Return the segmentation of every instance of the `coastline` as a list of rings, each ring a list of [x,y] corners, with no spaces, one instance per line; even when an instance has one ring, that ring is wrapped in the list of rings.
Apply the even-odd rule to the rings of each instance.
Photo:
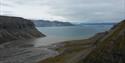
[[[95,51],[98,46],[98,40],[105,38],[108,38],[105,36],[112,35],[111,31],[112,32],[113,31],[117,31],[117,29],[115,29],[116,27],[112,29],[111,29],[108,31],[100,33],[98,33],[94,36],[87,39],[79,40],[63,41],[65,42],[55,43],[47,46],[41,47],[43,46],[39,47],[33,47],[33,44],[28,45],[26,44],[20,46],[20,43],[18,46],[17,43],[15,47],[10,47],[12,46],[6,47],[6,52],[8,52],[8,48],[12,48],[12,50],[10,49],[13,53],[14,52],[18,53],[15,55],[14,56],[12,52],[12,54],[10,53],[12,56],[13,57],[9,56],[6,56],[6,54],[1,54],[3,55],[3,59],[0,59],[1,60],[3,61],[0,61],[4,63],[5,62],[7,63],[7,61],[21,63],[21,62],[26,63],[79,63],[79,61],[83,61],[81,60],[86,59],[87,56],[91,53],[93,53],[94,49]],[[15,59],[15,56],[17,60],[13,60],[11,59]],[[23,58],[23,59],[19,57],[22,56]],[[118,29],[121,27],[117,27]],[[3,51],[5,50],[3,47]],[[11,43],[13,42],[9,42]],[[8,44],[10,45],[12,44]],[[124,27],[124,24],[123,25]]]
[[[40,57],[40,59],[44,58],[43,59],[49,56],[52,56],[57,54],[57,52],[49,49],[47,48],[42,48],[34,47],[33,44],[28,43],[32,41],[32,39],[34,39],[40,37],[45,37],[45,35],[41,32],[37,30],[33,22],[30,20],[19,17],[5,16],[1,16],[0,14],[0,63],[33,63],[38,61]]]
[[[34,44],[32,44],[32,42],[35,38],[40,37],[44,37],[45,35],[41,33],[36,29],[34,25],[31,21],[23,19],[24,21],[23,23],[17,22],[17,18],[15,21],[14,17],[8,19],[14,19],[13,20],[13,22],[9,22],[9,24],[4,25],[6,22],[5,23],[3,18],[1,19],[3,19],[1,28],[0,32],[2,30],[6,31],[5,33],[1,32],[1,34],[0,39],[3,41],[0,41],[4,44],[0,44],[0,63],[37,63],[37,62],[40,63],[80,63],[78,62],[82,63],[83,61],[83,59],[88,59],[84,62],[90,63],[90,61],[92,58],[94,63],[99,61],[102,62],[104,62],[103,61],[107,55],[112,55],[111,58],[114,58],[114,52],[117,57],[124,58],[121,56],[125,54],[121,53],[118,52],[124,52],[125,31],[124,26],[125,28],[125,20],[122,22],[116,25],[108,31],[103,32],[99,33],[98,33],[92,37],[91,37],[87,39],[80,40],[76,40],[66,41],[58,43],[54,43],[50,45],[38,47],[35,47]],[[121,59],[117,59],[117,61],[121,62]],[[98,54],[102,55],[103,52],[103,56],[98,56]],[[112,59],[109,58],[110,62],[112,62]],[[20,20],[22,21],[22,18],[18,18]],[[100,59],[97,61],[94,59]],[[22,25],[17,25],[17,23],[20,24]],[[17,33],[13,32],[16,31],[17,31]],[[9,39],[7,42],[6,39]],[[14,25],[11,27],[9,26]],[[12,30],[11,31],[11,32],[8,31]],[[12,40],[15,39],[15,41]],[[32,40],[27,40],[30,39]],[[31,42],[31,43],[27,43],[30,42]],[[102,59],[99,58],[104,58]],[[21,40],[18,40],[19,39]],[[11,42],[8,42],[9,41]],[[121,42],[118,42],[119,41]],[[3,43],[4,42],[6,43]],[[110,47],[111,46],[113,47]],[[113,51],[114,50],[116,51]],[[97,55],[97,58],[96,57]]]
[[[39,61],[38,63],[75,63],[84,58],[96,47],[96,40],[100,39],[101,38],[107,34],[106,32],[101,32],[103,33],[98,33],[92,37],[88,38],[89,39],[77,40],[66,41],[62,42],[53,44],[53,45],[57,46],[53,48],[55,50],[59,52],[60,54],[53,57],[50,57],[44,60]],[[80,59],[78,60],[76,62],[76,59]]]
[[[103,33],[99,33],[92,37],[88,39],[82,40],[67,41],[62,43],[60,43],[64,45],[56,49],[56,50],[61,52],[61,54],[54,57],[50,57],[44,60],[42,60],[39,62],[37,63],[99,63],[97,62],[102,63],[116,63],[114,62],[124,63],[124,59],[125,55],[124,53],[125,51],[124,47],[125,49],[125,28],[124,30],[125,24],[125,20],[123,20],[123,21],[119,23],[112,28],[110,30]],[[106,60],[108,61],[103,61]]]
[[[86,49],[89,48],[91,49],[91,46],[93,49],[93,46],[94,42],[92,42],[96,39],[100,39],[98,38],[94,38],[92,37],[88,39],[78,40],[67,41],[56,43],[54,43],[50,45],[38,47],[34,47],[34,44],[30,43],[27,43],[32,41],[35,39],[27,40],[19,40],[8,42],[5,43],[0,45],[0,51],[1,49],[0,55],[1,57],[0,62],[7,63],[11,62],[22,63],[20,62],[27,63],[36,63],[40,61],[40,62],[45,60],[49,58],[51,58],[62,55],[62,54],[66,54],[64,52],[68,53],[67,52],[67,51],[71,52],[72,51],[73,53],[73,54],[71,54],[72,56],[74,53],[74,52],[76,53],[74,54],[79,53],[80,53],[80,55],[86,52],[91,51],[91,50]],[[94,35],[96,36],[100,36],[100,37],[104,35],[105,34],[101,33],[99,34]],[[85,51],[81,51],[81,49],[85,49]],[[74,48],[72,48],[71,50],[71,46],[72,47]],[[79,52],[76,52],[74,51],[78,51]],[[78,46],[77,48],[76,46],[79,45]],[[17,60],[12,60],[15,59]],[[76,47],[73,47],[73,46],[74,46]],[[82,46],[83,45],[85,46]],[[5,52],[7,53],[4,53]],[[28,61],[25,61],[26,60]]]

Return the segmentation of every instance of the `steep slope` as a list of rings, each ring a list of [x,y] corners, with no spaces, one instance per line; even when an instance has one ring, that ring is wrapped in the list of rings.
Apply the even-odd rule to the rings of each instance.
[[[9,41],[21,39],[25,39],[32,38],[41,37],[45,36],[45,35],[39,32],[35,27],[33,23],[29,20],[23,19],[24,18],[14,17],[4,16],[0,16],[0,43],[6,42]]]
[[[115,26],[114,25],[114,29],[113,27],[106,36],[100,40],[98,40],[98,42],[96,43],[98,43],[95,49],[84,59],[77,63],[125,63],[125,20],[123,20],[123,21]]]

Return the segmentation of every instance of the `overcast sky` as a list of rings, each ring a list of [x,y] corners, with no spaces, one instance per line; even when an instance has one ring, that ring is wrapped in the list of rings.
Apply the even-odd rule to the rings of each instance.
[[[22,17],[30,19],[40,19],[53,20],[57,20],[73,22],[117,22],[125,18],[125,0],[0,0],[0,15],[2,15],[17,16]]]

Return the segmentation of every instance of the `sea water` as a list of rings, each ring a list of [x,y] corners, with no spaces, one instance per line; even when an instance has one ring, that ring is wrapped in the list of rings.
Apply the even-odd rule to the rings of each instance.
[[[36,46],[47,45],[54,43],[63,42],[63,41],[76,40],[86,39],[93,36],[97,33],[106,31],[110,29],[113,25],[84,25],[80,26],[68,26],[54,27],[37,27],[37,29],[41,32],[46,35],[46,37],[37,39],[35,41]]]

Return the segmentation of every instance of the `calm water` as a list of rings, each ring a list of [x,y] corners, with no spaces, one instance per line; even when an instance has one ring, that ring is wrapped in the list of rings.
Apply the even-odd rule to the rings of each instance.
[[[57,27],[37,27],[39,31],[40,31],[47,36],[47,37],[36,39],[38,40],[34,40],[36,41],[36,46],[45,45],[46,45],[59,42],[63,41],[72,40],[76,40],[85,39],[91,37],[96,34],[96,33],[105,31],[110,29],[113,25],[86,25],[82,26],[71,26]]]

